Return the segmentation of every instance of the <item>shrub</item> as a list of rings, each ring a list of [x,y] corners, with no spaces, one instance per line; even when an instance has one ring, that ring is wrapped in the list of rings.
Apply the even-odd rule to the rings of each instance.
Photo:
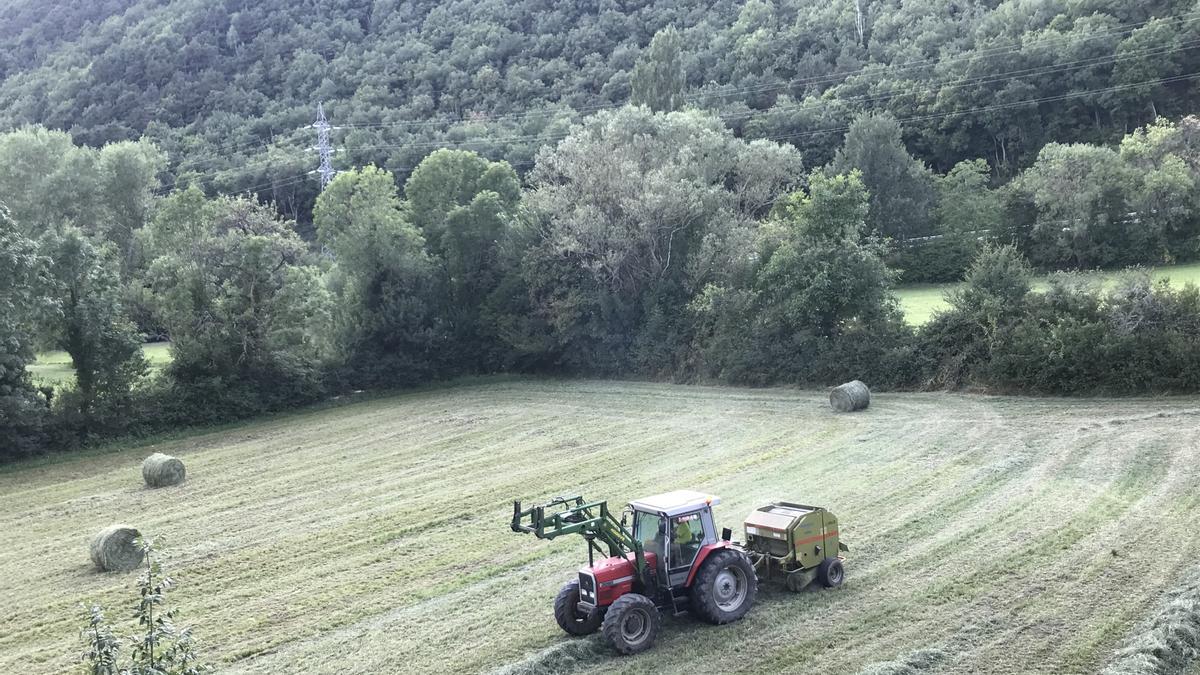
[[[1096,282],[1072,273],[1052,275],[1044,292],[1029,293],[1028,267],[1014,248],[987,249],[974,264],[963,289],[950,295],[951,308],[937,316],[921,330],[916,351],[924,387],[980,386],[994,389],[1052,394],[1168,392],[1194,391],[1200,384],[1200,292],[1192,285],[1175,291],[1165,281],[1154,285],[1145,273],[1132,272],[1107,292]]]
[[[87,608],[88,624],[81,634],[88,646],[80,659],[85,665],[84,672],[94,675],[198,675],[212,670],[211,666],[202,663],[195,653],[191,627],[176,626],[177,610],[166,605],[166,595],[174,586],[173,579],[164,575],[155,555],[155,547],[150,540],[139,540],[138,544],[143,550],[145,567],[137,582],[138,596],[134,611],[139,632],[123,639],[115,636],[102,607],[94,604]],[[123,664],[121,650],[126,643],[133,647]]]

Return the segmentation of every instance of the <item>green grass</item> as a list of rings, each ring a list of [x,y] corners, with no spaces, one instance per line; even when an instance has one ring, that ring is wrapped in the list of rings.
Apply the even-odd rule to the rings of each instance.
[[[620,383],[501,380],[412,393],[242,425],[193,436],[0,471],[0,595],[6,602],[0,629],[0,671],[63,673],[77,658],[80,602],[101,600],[117,620],[126,617],[136,574],[100,574],[88,562],[87,539],[105,525],[125,521],[162,540],[165,565],[179,584],[171,599],[197,631],[201,651],[228,673],[416,672],[807,672],[816,663],[835,664],[839,672],[890,671],[928,662],[938,672],[1098,672],[1126,644],[1136,644],[1167,598],[1193,573],[1200,550],[1200,398],[1060,400],[933,394],[878,394],[867,412],[840,416],[828,411],[825,392]],[[839,515],[850,552],[842,589],[791,594],[769,585],[745,621],[716,628],[686,618],[668,619],[656,649],[634,658],[614,658],[597,638],[571,639],[560,633],[550,613],[553,595],[586,557],[581,539],[541,541],[508,530],[512,499],[534,500],[574,492],[619,503],[677,487],[718,493],[717,525],[738,528],[747,511],[775,498],[827,505]],[[181,456],[188,465],[188,481],[177,489],[143,489],[138,464],[153,450]]]
[[[36,361],[27,368],[31,377],[35,382],[53,385],[72,384],[75,373],[71,357],[64,351],[53,351],[39,354]],[[143,352],[150,365],[151,371],[158,370],[170,361],[169,342],[158,342],[143,344]]]
[[[945,299],[945,294],[960,284],[954,283],[944,284],[912,284],[897,288],[895,292],[906,320],[910,325],[921,326],[928,322],[938,310],[945,309],[948,305]]]
[[[913,284],[900,287],[895,291],[907,320],[911,325],[919,326],[931,319],[935,312],[946,307],[945,294],[959,285],[959,283],[945,283],[943,284]],[[1200,262],[1183,265],[1158,267],[1151,270],[1151,275],[1154,279],[1169,278],[1172,284],[1181,286],[1187,283],[1200,285]],[[1109,284],[1123,273],[1118,271],[1093,272],[1092,274]],[[1034,285],[1035,290],[1045,288],[1045,281],[1036,281]]]

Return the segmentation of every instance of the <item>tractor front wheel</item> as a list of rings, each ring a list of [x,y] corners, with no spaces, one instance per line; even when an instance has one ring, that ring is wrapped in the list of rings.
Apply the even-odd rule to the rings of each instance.
[[[713,553],[703,564],[696,576],[691,589],[691,610],[704,620],[712,624],[725,624],[742,618],[753,605],[757,590],[757,579],[753,566],[745,554],[729,548]]]
[[[626,593],[610,605],[603,620],[602,633],[618,652],[627,655],[635,654],[647,650],[652,646],[661,627],[661,617],[658,609],[648,597],[635,593]]]
[[[841,561],[837,558],[828,558],[823,561],[819,567],[819,578],[824,586],[830,588],[837,587],[841,585],[844,579],[844,569]]]
[[[554,615],[559,626],[570,635],[579,636],[592,634],[598,630],[604,617],[603,609],[597,608],[586,614],[581,613],[577,607],[580,598],[578,580],[574,579],[566,583],[555,598],[554,605]]]

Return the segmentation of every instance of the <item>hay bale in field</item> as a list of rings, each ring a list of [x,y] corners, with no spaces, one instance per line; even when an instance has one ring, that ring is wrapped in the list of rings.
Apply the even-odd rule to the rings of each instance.
[[[141,535],[134,527],[118,524],[102,529],[92,540],[90,546],[91,559],[98,568],[104,571],[126,571],[134,569],[142,564],[144,553],[135,541]]]
[[[143,478],[148,486],[154,488],[178,485],[184,481],[186,472],[184,464],[177,458],[156,452],[144,460],[142,467]]]
[[[834,388],[830,394],[830,405],[838,412],[849,412],[866,409],[870,403],[870,392],[868,386],[857,379]]]

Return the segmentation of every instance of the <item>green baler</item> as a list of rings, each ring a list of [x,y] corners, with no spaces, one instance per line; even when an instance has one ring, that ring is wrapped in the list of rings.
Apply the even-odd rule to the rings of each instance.
[[[798,591],[818,579],[827,587],[839,586],[844,578],[841,553],[849,550],[839,539],[838,522],[836,516],[824,508],[787,502],[775,502],[751,512],[744,522],[746,540],[744,547],[754,563],[757,574],[762,579],[781,579],[790,590]]]

